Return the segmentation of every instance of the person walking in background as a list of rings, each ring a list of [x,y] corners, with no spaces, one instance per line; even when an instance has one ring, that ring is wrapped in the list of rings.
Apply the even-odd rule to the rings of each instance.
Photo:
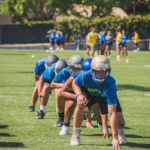
[[[115,38],[116,42],[116,49],[118,54],[117,57],[117,61],[121,61],[120,58],[120,48],[122,40],[122,36],[120,30],[121,29],[117,29],[116,32],[117,36],[116,34],[116,40]]]
[[[60,31],[58,29],[56,32],[55,39],[56,51],[60,50],[59,49],[60,43]]]
[[[124,51],[126,54],[126,58],[127,56],[126,63],[129,63],[128,54],[126,48],[126,43],[127,39],[128,39],[132,38],[127,34],[126,35],[124,30],[122,30],[122,55],[124,58]]]
[[[61,47],[60,51],[64,50],[65,48],[65,34],[64,36],[63,32],[60,31],[60,47]]]
[[[55,35],[54,30],[49,31],[51,32],[48,31],[50,35],[49,38],[51,45],[50,50],[54,50],[55,48],[55,44],[54,39],[55,41]]]
[[[134,38],[133,36],[134,41],[134,45],[135,49],[134,52],[137,52],[141,49],[138,47],[139,37],[138,32],[136,31],[134,31]]]
[[[76,50],[79,51],[80,49],[81,36],[79,32],[76,38],[77,38],[77,46]]]
[[[88,40],[90,48],[90,57],[93,58],[94,57],[94,53],[96,48],[97,38],[97,34],[95,32],[95,28],[92,28],[92,30],[88,35]]]
[[[87,47],[86,52],[88,58],[89,56],[89,52],[90,48],[88,40],[88,33],[86,36],[86,49]]]
[[[149,40],[149,51],[150,49],[150,38]]]
[[[98,35],[98,54],[99,56],[99,51],[100,51],[102,47],[101,48],[102,43],[102,39],[101,32],[102,34],[101,30]]]
[[[113,38],[111,35],[111,32],[109,30],[108,32],[105,39],[106,44],[106,48],[104,52],[104,55],[107,56],[107,52],[109,49],[109,53],[108,58],[110,57],[112,44]]]
[[[106,48],[106,45],[105,38],[107,34],[106,32],[107,32],[105,28],[104,28],[102,33],[101,34],[102,41],[101,50],[101,55],[104,55],[104,52]]]

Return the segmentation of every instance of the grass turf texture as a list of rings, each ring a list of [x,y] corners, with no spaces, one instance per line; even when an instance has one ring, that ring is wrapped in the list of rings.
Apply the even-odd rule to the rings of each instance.
[[[36,51],[12,50],[1,50],[0,53],[0,149],[47,149],[54,150],[58,149],[65,150],[73,150],[80,149],[84,150],[111,149],[112,139],[103,139],[100,131],[96,124],[96,121],[92,120],[92,122],[95,127],[94,129],[86,129],[85,126],[86,121],[84,120],[82,124],[81,141],[81,146],[70,146],[70,141],[72,134],[72,130],[73,120],[71,120],[71,127],[68,135],[64,136],[59,136],[60,127],[56,128],[52,126],[57,120],[57,115],[55,112],[55,99],[54,90],[50,96],[46,111],[46,115],[44,120],[39,120],[35,119],[40,106],[38,101],[35,108],[35,112],[28,112],[28,108],[31,102],[31,97],[33,89],[35,85],[34,77],[33,75],[36,62],[40,59],[46,57],[50,54],[40,50]],[[150,65],[150,51],[137,53],[129,52],[129,63],[125,64],[125,58],[121,58],[121,62],[116,62],[116,51],[112,52],[110,60],[112,69],[111,74],[116,80],[118,95],[123,111],[124,117],[126,121],[126,136],[128,143],[121,146],[121,149],[129,150],[138,149],[150,149],[150,97],[143,95],[146,94],[150,94],[150,68],[144,66],[146,65]],[[64,51],[62,52],[56,52],[52,54],[57,54],[60,59],[65,59],[69,60],[70,57],[75,54],[79,54],[86,58],[86,54],[85,51]],[[36,57],[31,57],[33,55]]]

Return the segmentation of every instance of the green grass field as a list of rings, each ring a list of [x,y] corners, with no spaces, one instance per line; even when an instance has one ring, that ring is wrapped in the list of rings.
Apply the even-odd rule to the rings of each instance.
[[[100,131],[97,127],[96,121],[92,119],[92,122],[95,127],[94,129],[85,129],[85,119],[82,125],[81,140],[81,145],[76,147],[70,146],[70,142],[72,134],[72,130],[73,120],[71,120],[71,128],[68,135],[64,136],[59,135],[60,128],[53,127],[53,125],[57,120],[57,115],[55,112],[55,99],[54,90],[50,98],[46,110],[46,115],[44,120],[39,120],[35,119],[40,106],[38,101],[36,105],[35,112],[28,112],[28,108],[31,102],[31,97],[33,89],[35,85],[34,76],[33,74],[35,65],[38,60],[49,55],[46,51],[24,50],[1,50],[0,53],[0,149],[36,149],[44,150],[42,149],[51,150],[99,150],[107,150],[112,149],[111,147],[112,139],[103,139]],[[118,96],[123,110],[124,117],[126,121],[126,136],[128,143],[120,147],[124,150],[143,149],[150,149],[150,96],[146,96],[145,94],[150,94],[150,67],[145,67],[145,65],[150,65],[150,52],[146,51],[137,53],[129,52],[129,63],[125,64],[125,58],[121,58],[121,62],[116,62],[117,51],[113,51],[110,60],[112,69],[111,74],[116,80],[118,92]],[[60,59],[65,59],[69,60],[70,57],[75,54],[79,54],[86,58],[85,51],[75,52],[77,51],[65,51],[53,53],[59,56]],[[35,57],[31,57],[33,54]],[[109,129],[111,132],[110,126]]]

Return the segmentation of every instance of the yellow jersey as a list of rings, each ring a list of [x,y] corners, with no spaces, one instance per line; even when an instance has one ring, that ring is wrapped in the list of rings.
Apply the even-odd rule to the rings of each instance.
[[[139,37],[138,33],[135,33],[134,36],[134,43],[138,43],[139,39]]]
[[[118,32],[116,37],[116,41],[122,42],[122,37],[121,32]]]
[[[96,45],[97,38],[97,34],[92,32],[91,31],[88,35],[89,45],[88,43],[89,47],[91,45]]]

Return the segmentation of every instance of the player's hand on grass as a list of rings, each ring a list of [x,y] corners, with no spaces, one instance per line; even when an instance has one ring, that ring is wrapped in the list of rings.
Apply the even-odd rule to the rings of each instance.
[[[110,136],[108,132],[108,130],[104,130],[103,128],[102,136],[103,134],[103,138],[108,138],[106,139],[110,138]]]
[[[119,149],[120,149],[119,140],[117,139],[113,139],[113,143],[112,148]]]
[[[77,105],[78,105],[80,109],[85,108],[88,102],[86,98],[82,95],[80,95],[79,97],[78,95],[77,101]]]

